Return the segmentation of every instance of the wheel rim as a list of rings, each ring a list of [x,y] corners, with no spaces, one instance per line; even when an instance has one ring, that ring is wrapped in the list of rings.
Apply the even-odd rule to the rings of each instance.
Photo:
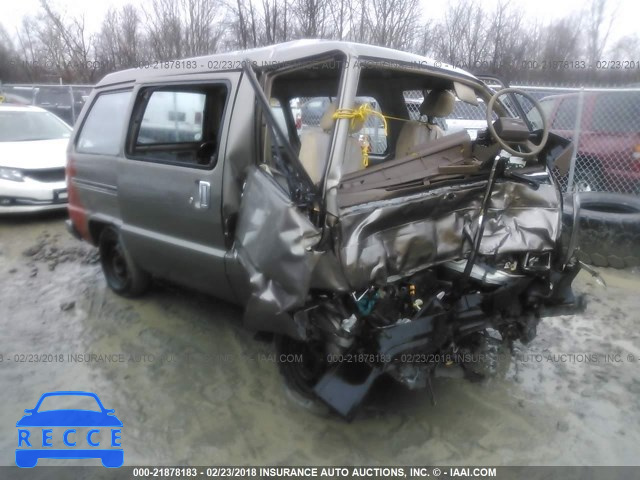
[[[110,286],[116,290],[121,290],[125,288],[129,281],[130,274],[124,253],[118,241],[110,241],[104,250],[104,257],[102,260],[105,275]]]
[[[117,244],[113,249],[111,257],[111,261],[114,275],[119,282],[125,283],[128,278],[128,273],[126,263],[121,249]]]

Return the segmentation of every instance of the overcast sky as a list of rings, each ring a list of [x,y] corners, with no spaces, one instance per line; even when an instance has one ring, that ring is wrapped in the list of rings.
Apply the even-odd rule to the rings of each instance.
[[[527,13],[544,22],[559,18],[572,13],[578,14],[586,2],[585,0],[512,0],[512,4],[521,6]],[[93,31],[98,29],[106,10],[111,6],[118,7],[127,3],[138,5],[146,0],[103,0],[99,3],[83,0],[53,0],[53,4],[62,8],[72,15],[84,13],[88,28]],[[620,37],[638,32],[638,23],[640,19],[640,2],[636,0],[609,0],[609,8],[617,10],[617,18],[612,28],[609,45]],[[39,0],[2,0],[0,21],[8,32],[14,37],[16,28],[24,15],[31,14],[39,10]],[[421,0],[424,14],[430,17],[441,17],[446,9],[448,1]],[[492,8],[498,0],[481,0],[488,8]]]

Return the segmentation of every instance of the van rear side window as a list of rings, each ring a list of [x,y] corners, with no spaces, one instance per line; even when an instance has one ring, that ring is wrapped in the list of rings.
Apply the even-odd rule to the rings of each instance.
[[[119,153],[127,120],[128,107],[132,91],[121,91],[120,92],[100,94],[94,102],[81,129],[75,149],[80,153],[115,155]]]

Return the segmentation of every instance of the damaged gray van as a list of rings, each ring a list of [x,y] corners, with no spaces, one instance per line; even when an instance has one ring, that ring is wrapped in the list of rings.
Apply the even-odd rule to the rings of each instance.
[[[279,364],[287,383],[300,394],[323,401],[342,416],[351,417],[377,378],[385,374],[410,388],[430,388],[430,379],[438,364],[462,361],[459,352],[473,351],[488,330],[506,343],[533,340],[540,317],[581,307],[570,287],[581,266],[574,258],[577,230],[562,235],[562,197],[552,170],[565,167],[572,151],[568,141],[549,132],[548,122],[534,130],[524,112],[541,106],[524,92],[509,88],[495,91],[467,72],[412,54],[368,45],[316,40],[292,42],[258,49],[155,64],[110,74],[96,85],[76,125],[68,150],[69,231],[97,247],[108,286],[125,297],[143,294],[153,277],[162,278],[244,305],[246,328],[274,334],[277,351],[297,360]],[[487,125],[472,139],[466,130],[448,131],[443,128],[457,101],[486,109]],[[317,124],[299,126],[292,109],[314,98],[325,107]],[[420,98],[418,115],[410,111],[408,98]]]

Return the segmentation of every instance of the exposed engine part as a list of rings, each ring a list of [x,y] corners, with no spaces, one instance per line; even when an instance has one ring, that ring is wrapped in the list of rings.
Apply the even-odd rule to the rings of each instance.
[[[548,271],[551,262],[546,251],[535,254],[523,254],[491,259],[484,257],[474,264],[469,277],[471,281],[463,291],[454,291],[465,271],[466,260],[445,263],[435,268],[383,286],[372,285],[361,291],[325,297],[306,311],[314,326],[313,338],[320,339],[314,350],[320,352],[315,361],[302,363],[299,367],[283,367],[297,382],[301,378],[312,378],[306,389],[346,418],[351,418],[377,378],[385,373],[410,389],[428,388],[434,401],[430,380],[437,368],[458,365],[469,380],[484,378],[473,361],[465,365],[464,356],[477,350],[475,339],[484,339],[487,329],[493,329],[507,346],[517,339],[526,344],[535,337],[541,313],[548,315],[554,305],[560,309],[579,303],[571,291],[571,282],[580,268],[578,263],[564,272]]]
[[[550,271],[551,267],[551,253],[547,252],[542,254],[532,254],[529,252],[527,252],[524,259],[522,266],[522,271],[537,274],[545,273]]]
[[[352,333],[354,327],[358,321],[357,317],[353,313],[351,316],[342,320],[341,326],[344,331],[348,334]]]
[[[500,270],[483,263],[476,263],[471,270],[470,277],[478,282],[489,285],[505,285],[514,280],[526,276],[523,274],[513,273],[512,266],[517,264],[509,262],[505,265],[510,271]],[[463,273],[467,262],[466,260],[459,260],[446,262],[441,266],[448,269],[458,273]]]

